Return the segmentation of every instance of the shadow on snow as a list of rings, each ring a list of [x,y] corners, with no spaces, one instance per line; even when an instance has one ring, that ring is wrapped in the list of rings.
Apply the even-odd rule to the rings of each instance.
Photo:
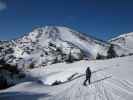
[[[37,99],[44,97],[42,98],[50,96],[50,95],[46,93],[42,93],[38,94],[40,93],[36,94],[38,93],[24,92],[6,92],[4,93],[0,93],[0,100],[39,100]]]

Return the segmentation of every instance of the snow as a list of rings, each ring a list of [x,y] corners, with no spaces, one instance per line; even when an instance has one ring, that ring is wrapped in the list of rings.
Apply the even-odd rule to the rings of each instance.
[[[8,41],[4,42],[4,41],[0,44],[0,48],[1,47],[5,49],[1,52],[0,53],[1,57],[0,58],[5,60],[5,62],[10,64],[13,65],[19,65],[17,66],[21,69],[25,68],[26,69],[28,69],[32,63],[33,65],[34,63],[34,67],[37,67],[49,65],[54,63],[65,62],[69,57],[70,51],[71,53],[71,57],[75,59],[76,61],[78,60],[82,60],[85,58],[89,59],[90,60],[96,59],[96,58],[98,54],[106,57],[107,56],[107,52],[111,44],[104,41],[98,40],[88,35],[88,36],[84,34],[69,28],[62,26],[45,26],[47,27],[43,27],[35,28],[33,31],[26,34],[22,37],[15,40]],[[124,55],[128,55],[130,53],[128,49],[126,48],[124,48],[119,45],[115,45],[115,52],[116,52],[118,56]],[[9,48],[13,50],[12,54],[9,50],[8,50]],[[6,53],[6,52],[10,52],[11,53]],[[57,50],[59,50],[58,52],[57,54]],[[129,39],[132,40],[132,39],[133,38]],[[51,42],[52,46],[50,44]]]
[[[118,45],[126,49],[131,53],[133,53],[133,44],[132,46],[133,42],[133,32],[129,32],[131,33],[126,33],[114,38],[109,41],[112,43]]]
[[[129,56],[121,58],[115,58],[108,60],[94,60],[98,54],[106,56],[111,43],[113,42],[116,53],[120,56],[124,54],[128,55],[128,54],[133,52],[133,45],[132,47],[133,39],[133,33],[124,34],[109,41],[110,43],[104,42],[91,37],[92,36],[87,36],[81,33],[66,27],[58,26],[47,26],[45,27],[37,28],[23,37],[15,40],[9,41],[1,41],[0,47],[4,48],[0,54],[2,59],[4,58],[8,63],[14,65],[18,64],[18,69],[22,70],[26,75],[26,79],[19,80],[11,80],[13,79],[9,77],[10,81],[16,84],[16,81],[20,84],[14,86],[0,92],[0,100],[25,100],[29,99],[34,100],[89,100],[106,100],[132,100],[133,96],[133,66],[132,68],[133,62],[133,56]],[[91,84],[87,86],[83,86],[83,82],[85,79],[85,69],[89,66],[92,72]],[[66,63],[65,61],[70,53],[71,52],[72,57],[76,58],[79,61],[72,63]],[[61,85],[52,86],[56,82],[61,82]],[[83,58],[87,57],[93,61],[83,60]],[[31,64],[34,64],[34,68],[32,69],[29,68]],[[2,73],[5,77],[9,76],[8,73]],[[62,61],[63,54],[66,55]],[[59,61],[54,62],[56,58]],[[56,51],[59,49],[59,52]],[[80,56],[83,55],[83,57]]]
[[[88,61],[84,60],[70,64],[65,63],[55,64],[47,66],[47,68],[36,68],[27,72],[27,75],[31,77],[37,79],[33,81],[28,81],[9,88],[0,92],[0,100],[29,100],[27,99],[36,100],[88,100],[89,97],[89,100],[132,100],[133,96],[133,77],[132,79],[133,73],[133,66],[132,68],[133,62],[133,56],[128,56],[126,57],[118,58],[107,60],[100,60]],[[92,76],[91,80],[91,84],[87,86],[83,86],[83,82],[85,78],[84,73],[86,69],[89,65],[93,73]],[[56,80],[60,81],[65,82],[59,85],[54,86],[50,86],[47,84],[50,84]],[[72,78],[72,80],[67,81],[70,76],[71,78],[71,76],[76,73],[77,73],[75,77]]]
[[[100,41],[97,40],[88,36],[88,37],[84,35],[83,34],[69,28],[61,26],[45,26],[47,27],[37,28],[35,29],[31,32],[30,32],[28,36],[25,36],[21,39],[20,40],[21,42],[25,42],[22,44],[23,46],[26,41],[26,46],[28,42],[29,43],[38,41],[39,45],[44,46],[42,47],[47,47],[49,42],[52,42],[50,41],[57,43],[55,44],[61,46],[62,44],[63,48],[67,48],[65,43],[69,43],[73,44],[85,52],[89,54],[91,54],[91,56],[95,58],[98,52],[101,54],[106,55],[106,52],[104,51],[107,51],[109,45],[107,43]],[[104,46],[100,45],[100,43],[106,45]],[[97,41],[98,43],[95,42]]]

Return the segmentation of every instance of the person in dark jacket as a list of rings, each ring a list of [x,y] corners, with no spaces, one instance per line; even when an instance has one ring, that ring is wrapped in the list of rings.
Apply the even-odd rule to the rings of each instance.
[[[92,73],[89,66],[86,70],[86,78],[83,84],[86,86],[88,84],[86,84],[88,80],[89,85],[91,82],[91,75]]]

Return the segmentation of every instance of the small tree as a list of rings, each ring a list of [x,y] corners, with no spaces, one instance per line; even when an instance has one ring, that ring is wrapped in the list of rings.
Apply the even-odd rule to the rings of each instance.
[[[74,58],[71,53],[71,48],[70,51],[68,55],[68,58],[66,60],[67,63],[73,63],[74,59]]]
[[[4,65],[6,63],[4,59],[0,59],[0,65]]]
[[[0,77],[0,89],[4,89],[9,87],[7,82],[5,78],[5,76],[4,78],[1,74]]]
[[[112,58],[117,57],[117,55],[114,49],[114,45],[112,44],[111,44],[107,52],[107,58]]]
[[[56,56],[52,63],[53,64],[58,63],[58,57]]]
[[[53,84],[52,82],[52,86],[61,84],[63,82],[59,81],[56,80]]]
[[[33,62],[29,64],[29,68],[31,69],[35,68],[35,64]]]
[[[98,53],[96,59],[105,59],[106,57]]]

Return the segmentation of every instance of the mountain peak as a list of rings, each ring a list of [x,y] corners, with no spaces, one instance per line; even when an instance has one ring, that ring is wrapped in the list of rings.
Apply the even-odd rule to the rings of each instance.
[[[51,39],[55,40],[61,38],[59,39],[64,38],[62,39],[66,38],[70,38],[71,36],[70,35],[72,34],[69,34],[73,31],[74,34],[74,31],[72,29],[62,26],[47,26],[43,27],[36,28],[31,32],[29,33],[28,38],[35,40],[36,39],[42,39],[42,37],[45,41],[47,39]]]
[[[33,32],[40,32],[41,31],[45,33],[46,32],[51,32],[52,31],[54,33],[60,33],[61,30],[65,30],[68,31],[73,30],[65,26],[43,26],[45,27],[40,27],[33,29]]]

